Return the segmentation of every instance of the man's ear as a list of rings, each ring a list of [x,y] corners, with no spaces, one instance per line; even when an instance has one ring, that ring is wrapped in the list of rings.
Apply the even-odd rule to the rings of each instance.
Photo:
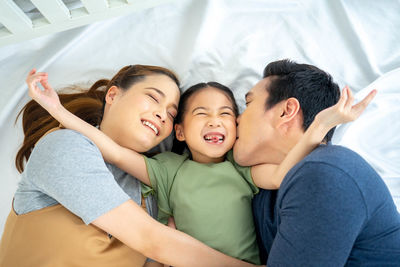
[[[280,117],[281,118],[280,120],[281,124],[285,123],[292,122],[295,117],[299,114],[300,109],[300,105],[299,101],[295,98],[292,97],[284,101],[282,104],[280,112],[281,112]]]
[[[122,93],[121,88],[120,90],[117,86],[113,86],[108,89],[108,90],[105,97],[105,100],[107,104],[112,104],[117,97],[118,96]]]
[[[184,132],[183,134],[183,129],[182,125],[178,124],[175,124],[174,129],[175,129],[175,133],[177,140],[182,141],[180,142],[185,141]]]

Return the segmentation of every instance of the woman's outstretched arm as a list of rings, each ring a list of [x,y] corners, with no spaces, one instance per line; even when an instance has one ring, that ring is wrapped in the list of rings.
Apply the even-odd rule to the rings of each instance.
[[[223,254],[207,246],[184,233],[173,229],[158,222],[152,218],[134,202],[130,200],[96,219],[92,223],[103,230],[112,235],[133,249],[152,259],[172,266],[211,267],[221,267],[226,266],[232,267],[239,266],[248,267],[253,265],[236,259]]]

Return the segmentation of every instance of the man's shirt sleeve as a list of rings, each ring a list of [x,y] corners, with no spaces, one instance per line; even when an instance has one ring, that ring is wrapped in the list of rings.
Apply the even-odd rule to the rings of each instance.
[[[278,222],[278,229],[268,259],[267,266],[271,267],[276,266],[344,266],[355,241],[367,217],[367,209],[361,192],[354,180],[347,174],[338,168],[325,163],[307,162],[297,170],[280,191],[277,202],[280,218]]]

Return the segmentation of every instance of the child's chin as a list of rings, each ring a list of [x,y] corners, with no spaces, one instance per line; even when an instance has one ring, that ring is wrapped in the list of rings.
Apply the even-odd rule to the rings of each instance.
[[[212,155],[208,155],[212,158],[223,158],[229,150],[225,151],[221,151],[217,153],[212,153]]]

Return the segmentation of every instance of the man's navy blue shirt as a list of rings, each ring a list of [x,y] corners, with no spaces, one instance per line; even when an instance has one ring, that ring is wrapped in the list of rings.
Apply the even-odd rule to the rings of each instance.
[[[255,221],[260,241],[260,248],[265,260],[268,256],[267,267],[280,266],[400,266],[400,215],[384,182],[368,163],[356,153],[344,147],[331,145],[321,145],[297,165],[287,174],[278,191],[263,190],[254,198],[253,205]]]

